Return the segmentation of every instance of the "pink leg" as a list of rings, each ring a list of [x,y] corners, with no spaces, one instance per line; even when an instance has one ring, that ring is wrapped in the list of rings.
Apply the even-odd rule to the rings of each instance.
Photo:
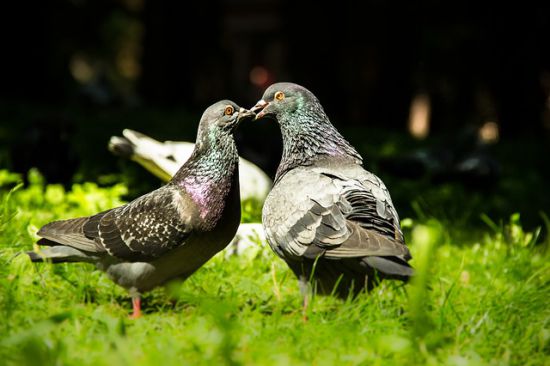
[[[133,313],[131,316],[132,319],[136,319],[140,317],[141,317],[141,300],[139,295],[135,295],[137,296],[132,296]]]

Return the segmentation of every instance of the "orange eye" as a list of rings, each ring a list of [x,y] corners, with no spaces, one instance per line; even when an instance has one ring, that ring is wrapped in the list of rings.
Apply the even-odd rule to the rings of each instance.
[[[234,112],[234,108],[231,106],[229,105],[225,107],[224,114],[228,116],[233,114]]]
[[[274,98],[276,100],[280,101],[284,99],[285,98],[285,94],[281,91],[279,91],[275,93]]]

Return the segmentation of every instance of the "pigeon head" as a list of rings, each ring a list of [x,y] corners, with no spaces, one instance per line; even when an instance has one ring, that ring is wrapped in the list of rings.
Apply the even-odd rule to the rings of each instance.
[[[296,84],[285,82],[270,85],[265,91],[261,99],[251,111],[257,112],[256,120],[264,117],[276,119],[279,123],[283,121],[294,114],[303,114],[316,107],[320,112],[324,113],[323,109],[315,95],[305,88]]]
[[[265,91],[260,101],[250,110],[256,114],[256,119],[275,119],[280,126],[283,139],[283,154],[277,175],[276,180],[285,172],[297,166],[310,164],[316,159],[324,157],[332,157],[342,159],[348,159],[360,164],[362,159],[355,149],[347,142],[331,123],[322,106],[314,94],[304,87],[293,83],[281,82],[269,86]]]
[[[205,110],[199,123],[195,147],[190,157],[173,177],[172,181],[187,185],[195,184],[200,185],[206,182],[213,184],[222,180],[231,180],[238,161],[237,147],[233,138],[233,133],[240,122],[248,118],[252,119],[255,114],[228,100],[222,100],[212,105]]]
[[[250,111],[240,107],[230,100],[222,100],[212,105],[205,110],[201,118],[198,129],[197,139],[197,143],[209,141],[213,142],[217,141],[221,138],[230,137],[241,121],[248,118],[252,119],[256,115]]]

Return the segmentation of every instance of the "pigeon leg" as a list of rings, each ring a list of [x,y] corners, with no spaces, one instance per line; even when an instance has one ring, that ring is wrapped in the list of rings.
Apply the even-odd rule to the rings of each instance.
[[[133,313],[131,316],[132,319],[136,319],[141,317],[141,299],[139,294],[137,294],[132,296]]]
[[[308,318],[307,316],[307,312],[310,300],[311,294],[311,287],[307,277],[303,275],[299,277],[299,286],[303,301],[302,318],[304,322],[307,322]]]

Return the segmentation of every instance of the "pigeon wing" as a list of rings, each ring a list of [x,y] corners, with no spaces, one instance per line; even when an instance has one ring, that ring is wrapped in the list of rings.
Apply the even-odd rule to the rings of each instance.
[[[144,260],[156,258],[184,244],[186,240],[192,233],[192,220],[193,214],[197,210],[183,198],[182,193],[176,188],[169,185],[142,196],[126,205],[110,211],[95,221],[91,221],[84,229],[93,235],[97,233],[98,240],[109,254],[122,260]]]
[[[264,219],[266,223],[266,233],[276,252],[283,256],[298,257],[302,256],[314,258],[321,254],[328,258],[344,258],[374,256],[396,256],[406,259],[411,257],[404,243],[398,220],[390,200],[385,200],[378,186],[319,170],[296,169],[280,182],[275,192],[276,200],[269,201],[264,212]],[[289,213],[287,207],[294,207],[294,211]],[[288,206],[285,201],[293,203]]]

